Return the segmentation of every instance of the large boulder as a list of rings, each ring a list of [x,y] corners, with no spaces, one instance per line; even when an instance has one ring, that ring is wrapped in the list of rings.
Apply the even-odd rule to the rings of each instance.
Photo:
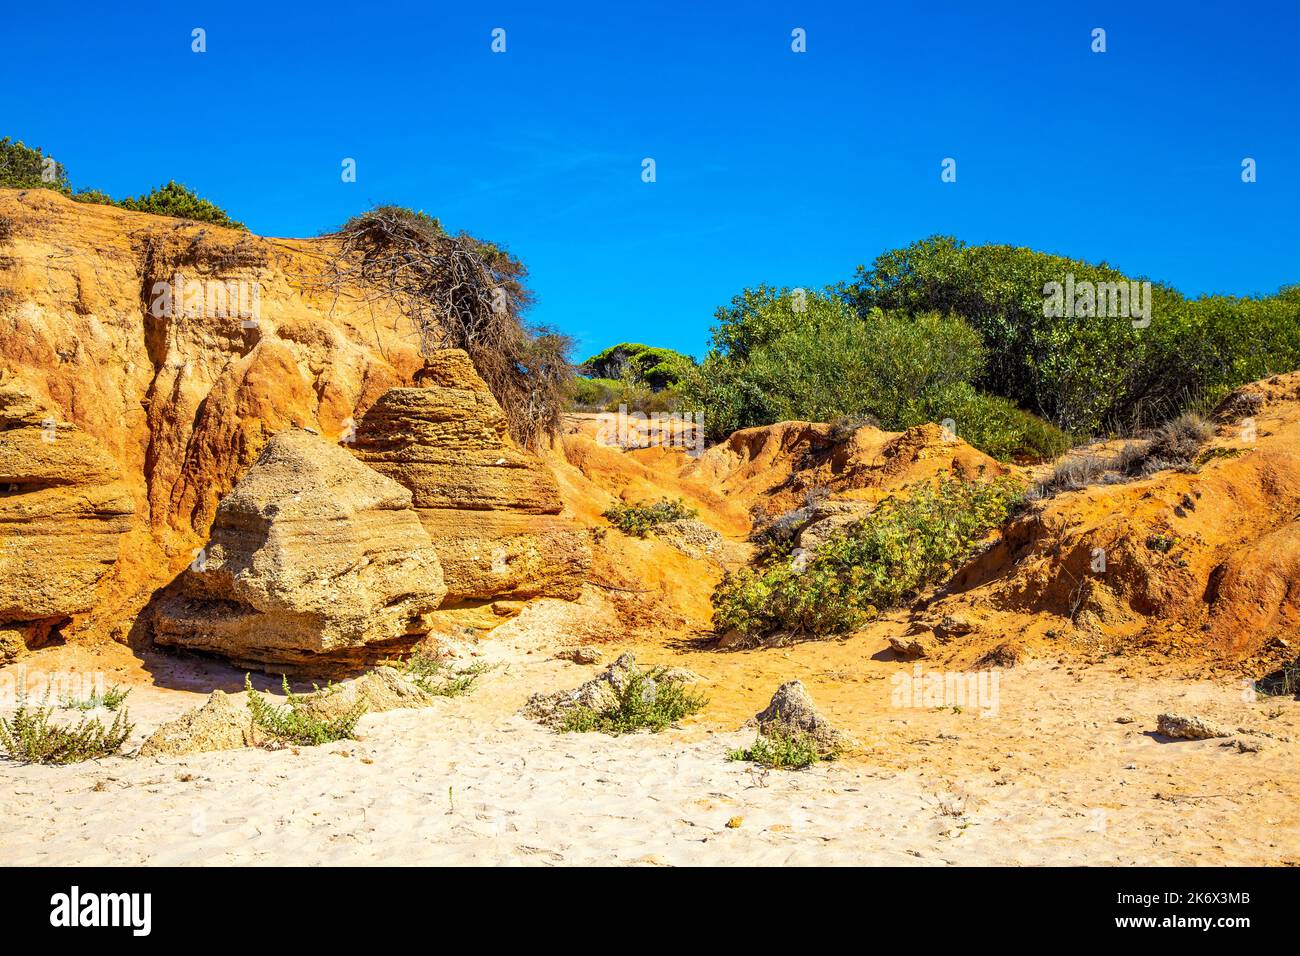
[[[426,615],[436,609],[446,592],[438,556],[411,505],[410,491],[359,463],[350,453],[306,430],[294,429],[275,434],[248,472],[219,506],[209,543],[159,603],[154,625],[155,642],[218,653],[240,662],[280,670],[287,665],[322,672],[376,660],[410,644],[429,631]]]
[[[98,440],[54,415],[15,382],[0,383],[0,633],[0,662],[42,642],[50,631],[74,615],[92,610],[97,584],[117,560],[122,535],[129,529],[134,508],[129,489],[122,483],[120,469]]]
[[[463,350],[445,350],[429,358],[420,376],[422,387],[390,389],[379,398],[358,423],[354,451],[364,463],[409,489],[416,509],[437,550],[444,572],[449,600],[546,597],[575,599],[590,567],[590,552],[585,533],[560,514],[563,508],[555,478],[540,459],[515,447],[508,437],[505,415]]]

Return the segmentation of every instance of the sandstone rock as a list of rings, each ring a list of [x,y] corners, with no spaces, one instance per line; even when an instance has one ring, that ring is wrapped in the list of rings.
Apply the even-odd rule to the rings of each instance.
[[[129,529],[134,507],[128,488],[122,483],[120,469],[97,440],[38,404],[25,389],[13,382],[0,383],[0,624],[6,628],[0,660],[18,655],[24,648],[38,645],[52,628],[93,607],[98,583],[118,558],[121,536]]]
[[[247,708],[236,704],[223,691],[215,690],[204,704],[162,725],[146,739],[137,755],[141,757],[169,756],[225,750],[256,746],[263,741],[263,736],[254,724]]]
[[[892,649],[901,656],[910,659],[924,658],[930,655],[938,642],[934,634],[927,629],[923,631],[913,631],[901,636],[888,635],[887,639]]]
[[[724,541],[722,535],[717,531],[698,519],[688,518],[663,523],[654,527],[654,534],[668,543],[689,557],[697,559],[715,556],[721,551]]]
[[[823,754],[833,753],[851,745],[851,739],[831,726],[824,716],[819,713],[801,681],[793,680],[782,684],[774,694],[767,708],[755,715],[750,724],[756,724],[759,733],[768,736],[782,735],[791,736],[805,735],[812,740]]]
[[[555,655],[557,659],[569,661],[576,664],[589,665],[597,663],[602,659],[603,655],[600,649],[592,646],[580,646],[562,650]]]
[[[575,599],[590,567],[590,552],[585,533],[560,515],[562,506],[556,481],[541,460],[517,448],[509,441],[504,414],[462,350],[446,350],[431,357],[421,375],[423,387],[390,389],[380,397],[359,422],[354,451],[367,465],[410,489],[415,508],[440,557],[450,601],[467,599],[551,597]]]
[[[813,506],[811,519],[798,534],[797,541],[798,546],[813,552],[840,531],[868,516],[875,508],[874,504],[848,500],[842,501],[829,500],[820,502]]]
[[[375,659],[415,640],[430,629],[424,616],[436,609],[445,593],[438,557],[411,506],[408,490],[367,468],[342,448],[299,429],[275,434],[247,474],[220,504],[208,546],[159,604],[153,631],[158,643],[214,652],[259,666],[301,665],[321,669]]]
[[[598,711],[606,709],[616,703],[618,693],[622,691],[636,670],[635,658],[631,651],[623,654],[609,667],[595,677],[576,688],[551,694],[535,694],[530,697],[521,712],[524,716],[550,726],[559,726],[569,711],[577,707],[584,707]]]
[[[311,695],[306,705],[309,712],[322,719],[335,719],[352,712],[359,707],[366,713],[378,713],[397,709],[426,707],[435,700],[435,696],[425,691],[392,667],[380,667],[353,680],[349,680]]]
[[[1199,740],[1232,736],[1230,732],[1197,716],[1189,716],[1166,713],[1158,716],[1157,732],[1164,736],[1175,739]]]

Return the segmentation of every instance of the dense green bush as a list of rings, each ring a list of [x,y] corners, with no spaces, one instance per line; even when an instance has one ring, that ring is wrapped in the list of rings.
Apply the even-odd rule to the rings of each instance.
[[[816,742],[807,734],[777,731],[769,735],[758,734],[752,746],[745,748],[738,748],[728,752],[728,759],[734,761],[747,761],[773,769],[803,769],[813,765],[824,759],[834,759],[834,753],[824,758]]]
[[[678,385],[694,365],[691,357],[667,348],[653,347],[637,343],[620,343],[591,356],[578,366],[580,373],[598,379],[620,380],[627,374],[634,383],[644,385],[655,391]]]
[[[752,642],[777,634],[793,637],[815,637],[852,631],[880,610],[899,605],[951,572],[990,531],[1002,525],[1024,494],[1021,485],[1008,479],[968,482],[944,478],[934,485],[920,485],[881,503],[869,516],[851,525],[819,547],[803,566],[781,556],[756,569],[743,569],[726,575],[712,596],[715,629]]]
[[[1014,403],[977,392],[970,384],[985,368],[986,351],[977,332],[959,319],[932,313],[913,317],[874,310],[861,318],[841,299],[827,293],[801,293],[764,287],[737,295],[730,308],[719,309],[711,349],[701,366],[690,371],[683,386],[685,404],[702,409],[709,438],[720,439],[740,428],[786,420],[836,421],[845,417],[869,417],[885,428],[899,430],[929,421],[952,420],[960,437],[1000,458],[1054,456],[1069,443],[1058,429],[1015,407]]]
[[[920,317],[935,312],[960,316],[978,332],[986,348],[986,366],[973,385],[1008,398],[1069,430],[1093,435],[1108,430],[1138,430],[1168,420],[1193,403],[1209,403],[1240,383],[1300,367],[1300,291],[1293,286],[1267,298],[1209,297],[1190,301],[1167,285],[1152,282],[1150,324],[1142,329],[1125,317],[1045,317],[1045,285],[1072,275],[1076,282],[1127,282],[1131,278],[1110,267],[1004,245],[969,246],[953,238],[938,236],[880,255],[870,268],[859,266],[855,280],[839,290],[865,319],[877,308]]]
[[[0,138],[0,188],[28,189],[33,188],[47,188],[67,194],[71,192],[66,172],[62,165],[48,156],[39,148],[28,147],[20,141],[13,141],[8,137]]]

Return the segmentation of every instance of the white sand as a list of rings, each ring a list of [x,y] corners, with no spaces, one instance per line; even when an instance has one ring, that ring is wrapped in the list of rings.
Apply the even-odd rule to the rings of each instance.
[[[115,758],[69,767],[0,765],[0,864],[846,864],[1275,864],[1300,860],[1300,775],[1296,744],[1300,705],[1293,701],[1244,702],[1238,689],[1202,683],[1142,682],[1099,671],[1073,672],[1042,661],[1004,674],[999,717],[982,720],[974,712],[890,709],[888,677],[906,666],[873,659],[845,644],[742,655],[659,655],[689,665],[715,682],[745,683],[744,669],[777,667],[806,680],[828,714],[864,742],[860,755],[802,772],[759,771],[724,758],[729,748],[752,741],[752,732],[717,731],[707,712],[686,727],[651,736],[556,735],[513,714],[528,692],[575,685],[594,672],[508,640],[479,645],[499,666],[470,697],[441,700],[433,708],[365,716],[357,740],[295,750],[244,750],[176,758]],[[155,665],[153,678],[196,685],[196,691],[137,685],[128,702],[138,726],[133,745],[162,720],[200,702],[217,677],[228,688],[243,676],[217,664]],[[1156,711],[1178,708],[1273,732],[1262,754],[1243,754],[1212,741],[1166,743],[1150,735]],[[859,671],[826,685],[826,654],[853,652]],[[715,685],[722,725],[739,727],[730,711],[749,708],[745,699],[730,705]],[[765,678],[744,691],[761,704],[776,684]],[[1116,716],[1132,713],[1135,724],[1116,724]]]

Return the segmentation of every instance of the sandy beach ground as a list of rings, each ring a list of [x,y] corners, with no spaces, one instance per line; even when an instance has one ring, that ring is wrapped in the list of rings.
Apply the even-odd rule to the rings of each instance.
[[[641,662],[685,665],[704,677],[710,705],[680,728],[619,738],[553,733],[515,714],[530,693],[575,686],[599,669],[553,659],[556,641],[546,628],[519,621],[461,652],[494,665],[471,696],[440,700],[431,708],[366,715],[357,739],[314,748],[238,751],[149,759],[118,757],[67,767],[0,765],[0,864],[494,864],[787,865],[884,864],[1300,864],[1300,703],[1290,699],[1255,700],[1237,684],[1137,676],[1112,665],[1078,666],[1040,659],[999,673],[996,706],[899,706],[899,675],[916,672],[868,637],[739,654],[670,647],[605,646],[605,661],[630,648]],[[200,657],[138,657],[112,647],[50,649],[26,660],[27,668],[96,670],[132,689],[127,703],[136,726],[128,753],[159,723],[199,703],[214,686],[237,692],[243,673]],[[726,759],[727,751],[754,739],[742,726],[783,679],[802,678],[823,712],[860,744],[845,758],[798,772],[767,771]],[[1156,715],[1165,710],[1195,714],[1247,733],[1227,740],[1169,741],[1154,734]],[[1242,752],[1237,739],[1261,745],[1259,752]]]

